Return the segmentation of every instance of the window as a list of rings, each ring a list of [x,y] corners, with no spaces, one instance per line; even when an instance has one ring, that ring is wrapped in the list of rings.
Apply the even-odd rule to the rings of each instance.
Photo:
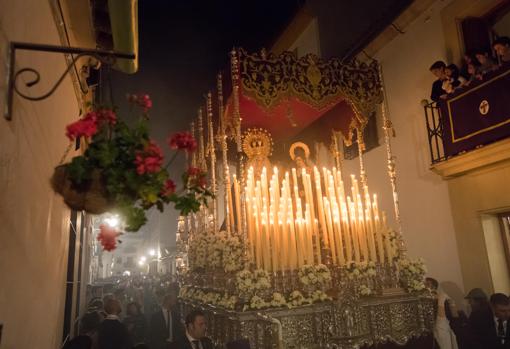
[[[468,53],[477,50],[484,50],[488,52],[492,51],[491,44],[494,38],[505,36],[510,36],[510,2],[504,2],[504,3],[494,8],[482,17],[467,17],[462,20],[461,25],[464,47],[464,52]]]
[[[505,212],[507,213],[500,214],[499,217],[500,218],[501,234],[503,247],[505,254],[507,265],[508,270],[510,271],[510,212]]]

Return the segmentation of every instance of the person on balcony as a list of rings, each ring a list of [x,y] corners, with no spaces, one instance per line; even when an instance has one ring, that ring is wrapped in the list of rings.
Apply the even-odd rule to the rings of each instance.
[[[483,50],[478,50],[476,51],[475,52],[475,56],[477,60],[480,64],[479,71],[482,75],[484,75],[488,73],[497,69],[497,65],[487,51]]]
[[[431,92],[431,98],[434,102],[438,102],[442,98],[447,98],[447,92],[443,88],[443,83],[447,78],[445,71],[446,65],[443,61],[438,61],[434,62],[428,70],[438,79],[433,82]]]
[[[477,60],[476,59],[472,53],[468,52],[466,52],[463,57],[462,64],[462,66],[460,70],[460,75],[464,77],[467,80],[469,80],[471,75],[468,71],[468,66],[474,63],[478,64]]]
[[[473,61],[467,64],[467,72],[468,76],[467,80],[464,85],[469,86],[472,82],[483,79],[483,77],[479,70],[480,66],[479,62],[477,60],[473,60]]]
[[[442,88],[448,94],[454,93],[457,88],[459,88],[466,83],[466,79],[460,76],[458,67],[454,64],[449,64],[445,69],[446,80],[443,81]]]
[[[510,62],[510,38],[508,37],[500,37],[493,42],[493,47],[497,54],[499,58],[501,64],[505,63]]]

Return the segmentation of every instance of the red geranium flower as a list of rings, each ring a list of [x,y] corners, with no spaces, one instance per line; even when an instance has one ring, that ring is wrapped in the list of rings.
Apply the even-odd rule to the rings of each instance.
[[[152,102],[149,95],[148,94],[138,95],[138,103],[144,110],[146,113],[152,106]]]
[[[197,147],[197,143],[193,136],[192,136],[190,132],[184,131],[186,132],[179,132],[175,134],[168,140],[169,146],[172,149],[177,149],[184,150],[190,153],[195,151]]]
[[[137,167],[137,172],[140,176],[146,173],[154,173],[160,171],[163,161],[163,154],[161,149],[155,142],[151,140],[146,147],[143,152],[137,152],[135,159],[135,163]]]
[[[107,251],[111,251],[115,249],[116,247],[117,241],[117,237],[121,234],[116,229],[107,225],[103,224],[101,224],[99,228],[100,228],[100,232],[97,237],[97,239],[101,244],[103,248],[103,250]]]
[[[139,95],[131,94],[133,95],[128,95],[127,98],[130,103],[133,103],[138,105],[144,109],[144,112],[147,112],[152,106],[152,102],[149,95],[147,94],[137,94]]]
[[[170,179],[168,179],[165,183],[164,190],[163,188],[162,195],[165,196],[169,196],[175,193],[176,187],[175,183]]]
[[[98,121],[104,121],[112,125],[115,125],[117,121],[116,113],[113,110],[109,109],[101,109],[97,111],[97,117]]]
[[[202,172],[200,168],[194,167],[189,167],[187,171],[188,176],[191,177],[200,175]]]
[[[84,117],[77,121],[66,126],[66,136],[72,141],[83,136],[86,137],[91,137],[97,133],[97,118],[96,113],[92,112],[85,115]]]
[[[189,182],[189,185],[194,186],[198,186],[204,188],[207,186],[207,182],[206,173],[201,170],[201,169],[194,167],[189,167],[187,171],[188,178]]]

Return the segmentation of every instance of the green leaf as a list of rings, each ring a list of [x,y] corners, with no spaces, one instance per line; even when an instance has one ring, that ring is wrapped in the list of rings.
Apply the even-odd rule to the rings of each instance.
[[[84,156],[75,156],[67,166],[66,170],[68,175],[72,182],[76,185],[81,185],[90,180],[91,170],[92,172],[92,167]]]
[[[121,213],[124,218],[126,225],[126,231],[130,231],[132,232],[137,231],[148,221],[145,215],[145,211],[142,208],[133,206],[125,206],[120,209]]]

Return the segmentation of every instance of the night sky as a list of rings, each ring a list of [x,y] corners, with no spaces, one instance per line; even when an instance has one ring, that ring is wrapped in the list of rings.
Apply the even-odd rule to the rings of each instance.
[[[119,73],[114,74],[113,84],[116,102],[121,101],[128,92],[147,92],[155,103],[151,113],[151,124],[154,137],[162,143],[171,132],[189,128],[189,124],[196,114],[204,94],[215,86],[217,73],[229,65],[229,53],[233,46],[241,46],[250,51],[257,51],[264,47],[269,48],[293,17],[303,1],[296,0],[260,1],[173,1],[154,0],[139,2],[139,71],[131,76]]]

